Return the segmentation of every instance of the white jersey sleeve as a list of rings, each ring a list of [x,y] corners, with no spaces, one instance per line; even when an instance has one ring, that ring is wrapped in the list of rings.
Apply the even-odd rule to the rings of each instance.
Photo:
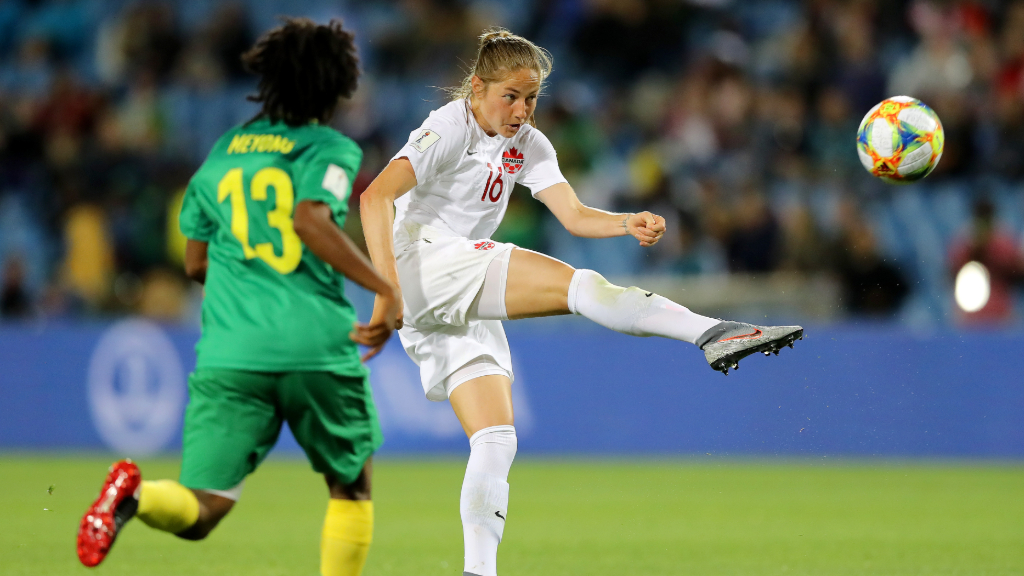
[[[534,129],[530,131],[530,161],[526,163],[522,172],[518,179],[519,183],[529,188],[533,196],[555,184],[567,182],[560,171],[558,164],[555,150],[547,137],[540,130]]]
[[[411,163],[419,185],[429,182],[456,162],[464,151],[466,146],[466,127],[459,124],[458,120],[449,114],[442,114],[435,110],[418,129],[411,132],[408,141],[392,159],[406,157]]]
[[[497,229],[507,209],[510,194],[518,182],[536,194],[552,185],[565,181],[558,167],[554,149],[546,137],[532,126],[524,126],[511,138],[487,134],[473,117],[467,101],[456,100],[432,112],[419,128],[411,133],[409,140],[393,158],[407,157],[415,172],[416,186],[396,200],[395,230],[399,231],[411,224],[424,225],[462,237],[473,239],[489,238]]]

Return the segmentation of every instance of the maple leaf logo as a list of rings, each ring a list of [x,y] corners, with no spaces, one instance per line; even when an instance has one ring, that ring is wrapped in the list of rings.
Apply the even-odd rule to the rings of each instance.
[[[513,147],[503,153],[502,160],[502,164],[506,172],[511,175],[519,171],[524,166],[524,159],[523,154]]]

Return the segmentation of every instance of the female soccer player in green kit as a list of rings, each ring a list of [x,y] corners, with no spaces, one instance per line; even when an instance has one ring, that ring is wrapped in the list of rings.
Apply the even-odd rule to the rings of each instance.
[[[355,92],[359,71],[353,35],[336,22],[323,26],[304,19],[290,19],[261,38],[242,58],[247,68],[260,77],[257,100],[263,108],[253,120],[222,135],[189,184],[180,215],[181,231],[187,236],[186,273],[205,285],[201,338],[197,346],[197,365],[189,380],[190,399],[185,418],[180,480],[142,481],[138,467],[130,461],[114,463],[98,498],[83,517],[78,536],[78,556],[87,567],[103,561],[123,524],[134,516],[153,527],[193,541],[204,538],[230,510],[241,493],[243,482],[272,448],[285,420],[315,469],[326,476],[330,497],[321,544],[321,573],[325,576],[360,575],[372,536],[371,457],[382,441],[365,368],[356,344],[379,350],[399,322],[401,302],[395,285],[381,276],[342,231],[352,186],[363,155],[358,145],[326,125],[340,101]],[[356,313],[343,293],[343,276],[376,293],[377,307],[386,309],[368,325],[356,325]]]

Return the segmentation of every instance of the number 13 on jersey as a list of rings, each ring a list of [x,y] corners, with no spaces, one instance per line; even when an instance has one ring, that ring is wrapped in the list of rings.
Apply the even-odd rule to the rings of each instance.
[[[219,183],[217,193],[218,203],[230,198],[231,216],[231,231],[241,244],[246,260],[258,257],[279,273],[286,274],[293,272],[301,262],[302,248],[301,242],[294,230],[292,216],[294,205],[294,189],[290,176],[284,171],[275,167],[267,167],[258,171],[253,177],[250,183],[250,197],[255,201],[266,201],[268,188],[273,187],[275,191],[276,201],[275,209],[267,213],[267,223],[280,232],[282,251],[280,255],[276,254],[272,243],[266,242],[251,246],[249,242],[249,219],[246,204],[242,168],[236,168],[229,170]]]

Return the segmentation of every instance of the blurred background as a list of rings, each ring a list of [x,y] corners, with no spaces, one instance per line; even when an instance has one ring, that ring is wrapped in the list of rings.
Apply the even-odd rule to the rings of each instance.
[[[364,69],[360,92],[337,117],[335,127],[358,141],[367,153],[353,197],[349,232],[360,241],[357,197],[429,111],[446,102],[442,88],[458,84],[483,28],[502,24],[552,51],[556,68],[538,108],[537,123],[557,148],[563,171],[586,203],[615,211],[650,209],[668,218],[669,234],[654,250],[642,250],[627,241],[596,242],[571,238],[529,194],[516,193],[497,237],[615,277],[636,277],[696,309],[719,314],[755,314],[801,322],[882,321],[917,327],[978,323],[1020,326],[1024,201],[1024,1],[785,0],[562,0],[515,2],[444,0],[333,2],[321,0],[235,1],[0,0],[0,320],[101,318],[131,314],[195,326],[201,292],[180,273],[183,242],[174,221],[182,189],[219,134],[257,111],[245,98],[255,83],[240,67],[239,54],[283,14],[342,19],[357,33]],[[947,133],[946,151],[936,171],[920,185],[893,188],[876,181],[859,166],[853,140],[860,119],[876,102],[896,93],[916,96],[937,110]],[[966,314],[954,301],[954,275],[971,259],[986,265],[991,295],[979,310]]]
[[[616,211],[651,210],[666,217],[670,231],[654,249],[641,249],[631,239],[591,240],[573,238],[523,189],[516,191],[496,237],[664,294],[704,314],[763,323],[803,323],[810,338],[778,360],[752,359],[726,388],[698,354],[675,343],[625,338],[571,318],[507,324],[517,366],[517,423],[524,435],[534,425],[537,450],[705,452],[708,446],[737,453],[935,454],[1024,456],[1024,393],[1020,387],[1024,218],[1024,0],[534,0],[224,1],[0,0],[0,384],[0,446],[110,446],[126,452],[175,446],[186,375],[193,365],[202,290],[182,275],[183,240],[175,221],[185,185],[220,133],[254,116],[254,80],[241,69],[239,55],[282,14],[342,20],[357,34],[364,72],[359,92],[338,114],[333,125],[363,146],[365,159],[354,189],[348,233],[362,243],[357,197],[428,113],[447,102],[443,88],[459,84],[483,28],[503,25],[552,51],[555,65],[535,120],[557,149],[562,169],[585,203]],[[917,97],[938,111],[948,137],[936,172],[917,185],[889,187],[859,166],[854,140],[861,117],[882,98],[900,93]],[[428,404],[420,395],[416,372],[395,341],[371,367],[391,449],[462,448],[461,432],[446,406]],[[638,357],[661,378],[633,391],[635,403],[609,408]],[[580,402],[583,386],[606,390],[609,396]],[[350,293],[365,317],[370,297],[354,287]],[[579,418],[560,418],[569,405]]]
[[[184,187],[219,135],[258,111],[246,98],[256,87],[238,57],[281,14],[343,20],[357,35],[364,73],[359,91],[333,123],[366,151],[346,230],[361,243],[357,197],[429,112],[447,102],[443,88],[459,84],[482,29],[501,24],[551,50],[555,65],[535,119],[558,151],[561,168],[585,203],[614,211],[651,210],[666,217],[670,231],[654,249],[640,249],[632,239],[587,240],[570,237],[526,190],[515,190],[498,238],[598,271],[618,283],[655,290],[705,314],[758,323],[802,323],[808,337],[776,358],[750,357],[727,377],[709,369],[702,353],[686,343],[623,336],[572,316],[505,323],[515,366],[514,402],[519,451],[513,471],[514,508],[500,555],[503,574],[797,574],[1023,574],[1024,570],[1024,265],[1024,0],[0,0],[0,511],[0,573],[62,576],[80,570],[70,540],[111,459],[136,457],[147,478],[176,477],[188,373],[194,368],[202,289],[182,275],[183,240],[175,222]],[[457,508],[468,443],[448,404],[424,400],[417,371],[395,338],[369,366],[385,443],[374,465],[375,534],[367,575],[461,574],[463,549]],[[274,454],[248,481],[243,501],[207,542],[197,545],[131,526],[100,571],[154,575],[314,574],[325,492],[286,428]],[[918,185],[883,185],[859,165],[854,139],[863,114],[886,96],[914,95],[936,110],[946,128],[946,151],[936,171]],[[347,291],[366,320],[371,298],[353,286]]]

